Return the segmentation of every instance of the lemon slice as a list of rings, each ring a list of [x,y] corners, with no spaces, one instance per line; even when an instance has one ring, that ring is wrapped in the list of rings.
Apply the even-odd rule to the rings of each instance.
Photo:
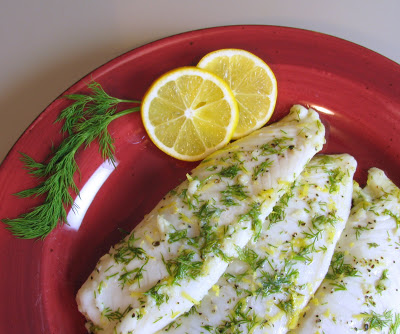
[[[258,57],[248,51],[236,49],[222,49],[210,53],[203,57],[198,64],[197,67],[210,71],[225,80],[230,87],[235,97],[239,107],[239,122],[232,139],[240,138],[265,125],[271,117],[275,107],[277,95],[277,83],[274,73],[266,63]]]
[[[190,161],[196,161],[202,159],[214,151],[226,145],[231,139],[238,122],[238,107],[234,97],[228,85],[219,77],[207,71],[194,67],[183,67],[168,72],[155,81],[146,93],[142,103],[141,114],[144,126],[150,138],[156,146],[169,155],[181,160]]]

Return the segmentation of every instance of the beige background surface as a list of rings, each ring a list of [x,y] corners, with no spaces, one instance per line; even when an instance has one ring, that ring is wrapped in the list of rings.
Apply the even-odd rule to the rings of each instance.
[[[242,24],[260,24],[285,26],[308,29],[336,36],[364,46],[400,63],[400,0],[285,0],[279,1],[255,0],[69,0],[0,0],[0,102],[1,122],[0,161],[2,161],[11,147],[26,128],[52,100],[87,73],[118,55],[149,42],[175,34],[196,29],[218,26]]]

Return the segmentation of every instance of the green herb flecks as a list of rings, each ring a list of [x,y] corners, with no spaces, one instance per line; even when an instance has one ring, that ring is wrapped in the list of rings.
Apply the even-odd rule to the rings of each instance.
[[[368,231],[370,228],[368,226],[364,226],[358,225],[360,226],[356,226],[352,228],[357,232],[355,232],[356,236],[357,241],[358,240],[360,236],[363,231]]]
[[[278,304],[277,305],[279,308],[287,314],[289,315],[293,313],[294,309],[293,299],[291,298],[287,299],[289,300],[280,300]]]
[[[220,169],[222,170],[217,174],[220,175],[222,177],[224,177],[232,179],[237,175],[240,170],[240,169],[238,165],[239,164],[235,164],[228,167]]]
[[[285,137],[276,138],[271,141],[268,143],[261,146],[261,154],[264,155],[273,155],[278,154],[276,155],[283,154],[286,150],[290,149],[290,150],[294,149],[294,145],[292,145],[288,144],[288,142],[293,140],[293,138],[286,137],[284,136]]]
[[[273,224],[277,224],[276,223],[284,220],[286,215],[285,214],[285,210],[287,207],[289,199],[293,196],[293,192],[289,191],[283,195],[278,202],[273,208],[271,213],[267,216],[267,221],[269,221],[268,230]]]
[[[115,249],[114,258],[117,263],[122,263],[127,264],[134,259],[138,258],[138,259],[147,261],[148,257],[147,253],[140,247],[134,247],[134,243],[137,239],[136,240],[133,232],[128,238],[117,245]]]
[[[390,324],[392,317],[392,312],[390,311],[384,311],[383,314],[379,314],[373,311],[369,313],[365,312],[361,313],[363,315],[364,321],[364,329],[368,330],[370,329],[383,330],[384,327],[388,327]]]
[[[140,106],[118,112],[115,107],[121,103],[133,103],[137,105],[140,101],[118,99],[108,95],[97,82],[91,82],[88,87],[91,91],[90,95],[77,94],[67,95],[62,97],[76,102],[63,110],[56,121],[59,122],[63,121],[62,132],[66,136],[58,147],[54,149],[49,158],[44,162],[38,162],[25,153],[21,153],[21,160],[30,174],[42,182],[34,188],[21,191],[15,195],[22,198],[33,197],[44,197],[43,203],[14,219],[2,219],[14,236],[25,239],[45,238],[58,224],[66,223],[66,207],[73,206],[73,198],[70,191],[78,195],[79,191],[74,180],[74,175],[79,169],[75,159],[75,155],[81,146],[87,147],[95,141],[99,144],[99,150],[104,160],[109,160],[114,164],[114,141],[108,130],[108,125],[117,118],[140,110]]]
[[[213,205],[208,201],[202,205],[199,209],[200,210],[194,213],[194,215],[202,222],[210,223],[208,222],[210,222],[212,218],[218,218],[222,212],[222,210],[218,208]]]
[[[386,282],[388,278],[387,273],[388,275],[388,269],[384,269],[380,278],[376,286],[376,291],[380,294],[387,289],[387,288],[385,284],[385,280]]]
[[[185,203],[191,211],[192,210],[196,210],[198,205],[199,201],[196,195],[190,196],[188,194],[188,189],[183,189],[180,195],[180,196],[182,199],[183,203]]]
[[[196,254],[194,251],[188,249],[184,249],[180,255],[172,259],[164,262],[167,270],[169,274],[173,279],[172,284],[176,284],[183,279],[188,278],[194,279],[200,275],[203,263],[202,261],[194,261],[193,259]]]
[[[128,305],[128,306],[122,313],[118,307],[118,309],[114,311],[110,308],[109,307],[105,307],[102,312],[101,315],[106,318],[110,321],[118,321],[120,320],[128,313],[133,309],[131,305]]]
[[[239,204],[235,201],[238,200],[243,200],[247,198],[248,198],[247,192],[244,189],[244,185],[235,184],[233,185],[228,185],[226,189],[222,191],[221,190],[222,198],[222,203],[227,206],[234,206]]]
[[[246,326],[246,333],[251,333],[254,328],[263,322],[259,319],[258,319],[255,313],[252,309],[248,307],[245,300],[241,300],[236,304],[229,317],[229,318],[220,325],[215,328],[214,326],[201,326],[205,329],[212,333],[218,334],[223,333],[232,333],[239,334],[244,332],[240,328]]]
[[[155,300],[157,306],[159,306],[165,302],[166,302],[169,300],[169,296],[166,294],[160,292],[160,289],[166,285],[165,283],[160,283],[154,286],[146,292],[143,294],[150,297]]]
[[[271,273],[263,271],[261,272],[262,276],[260,278],[260,282],[261,286],[255,291],[256,295],[261,295],[262,297],[266,297],[272,294],[282,292],[288,292],[293,285],[293,283],[297,277],[298,277],[299,273],[297,269],[286,268],[280,272],[273,272]]]
[[[395,214],[391,211],[387,209],[385,209],[383,213],[387,215],[388,215],[393,218],[396,222],[397,227],[400,227],[400,216]]]
[[[328,177],[329,184],[328,188],[330,193],[334,193],[338,191],[339,189],[339,184],[342,183],[343,180],[345,176],[345,174],[339,167],[333,170],[329,170],[327,171],[329,176]]]
[[[253,180],[257,180],[258,176],[262,175],[269,170],[267,169],[272,166],[272,161],[268,160],[266,160],[253,168]]]
[[[222,240],[225,234],[220,232],[215,224],[212,224],[213,220],[218,218],[222,212],[222,210],[216,207],[207,201],[200,207],[198,211],[194,213],[196,217],[201,221],[199,222],[200,228],[200,233],[198,236],[188,239],[188,244],[195,247],[200,250],[200,255],[202,259],[206,258],[209,254],[213,254],[221,257],[225,261],[229,261],[229,259],[223,252],[221,248]]]
[[[312,245],[310,244],[311,245],[304,246],[300,248],[298,252],[294,253],[294,254],[292,258],[294,261],[298,261],[303,262],[306,264],[308,264],[312,262],[312,258],[309,256],[311,252],[311,249]]]
[[[400,327],[400,314],[396,314],[395,313],[394,318],[391,323],[389,329],[389,333],[387,334],[397,334]]]
[[[173,243],[186,238],[187,234],[187,229],[177,230],[174,227],[175,231],[168,234],[168,243]]]
[[[261,204],[256,202],[251,205],[250,209],[247,213],[240,216],[239,218],[239,222],[244,221],[251,221],[252,223],[252,229],[254,232],[254,241],[257,241],[261,233],[262,227],[262,223],[259,217],[261,214]]]
[[[127,284],[131,285],[132,284],[136,282],[137,283],[139,288],[140,288],[140,282],[143,277],[143,273],[145,265],[148,263],[148,258],[145,263],[142,266],[129,271],[124,266],[123,271],[124,273],[120,275],[119,279],[117,280],[119,281],[122,288]]]
[[[312,218],[311,222],[312,226],[313,227],[308,229],[308,232],[303,232],[303,233],[305,237],[306,238],[310,240],[310,244],[309,246],[311,251],[316,251],[316,247],[315,247],[317,242],[320,238],[322,234],[324,227],[329,224],[329,225],[334,226],[337,222],[338,220],[334,213],[329,213],[326,215],[316,215]]]
[[[236,248],[238,255],[239,260],[240,260],[248,264],[250,268],[254,271],[255,271],[259,268],[264,264],[266,260],[265,258],[261,258],[255,251],[247,247],[241,249],[237,246]]]
[[[346,284],[341,280],[346,277],[354,277],[359,276],[359,271],[349,264],[344,263],[344,259],[345,255],[344,252],[335,252],[332,258],[329,269],[328,273],[326,275],[326,279],[333,281],[331,285],[335,287],[334,291],[346,290]]]

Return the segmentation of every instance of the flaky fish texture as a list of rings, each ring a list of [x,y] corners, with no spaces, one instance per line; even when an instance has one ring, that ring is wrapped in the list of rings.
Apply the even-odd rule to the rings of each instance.
[[[230,264],[224,274],[199,304],[165,328],[160,333],[259,333],[286,333],[288,329],[296,326],[299,315],[322,281],[328,269],[334,249],[349,216],[353,189],[353,177],[356,167],[356,162],[352,156],[344,155],[324,155],[314,157],[286,194],[282,196],[264,223],[260,238],[252,241],[239,252],[239,257]]]
[[[305,315],[301,318],[298,328],[292,332],[297,334],[322,333],[328,334],[365,333],[386,333],[393,334],[400,333],[400,262],[399,257],[400,241],[400,191],[387,177],[382,170],[373,167],[369,172],[367,185],[363,190],[356,186],[353,197],[354,205],[347,225],[338,243],[327,275],[313,299],[305,310]]]
[[[77,294],[78,309],[88,318],[88,330],[95,333],[140,334],[151,334],[163,328],[200,301],[224,273],[231,259],[238,256],[238,252],[252,239],[257,240],[260,236],[262,222],[309,161],[323,147],[325,130],[316,112],[297,105],[282,120],[233,143],[211,155],[187,176],[187,180],[165,196],[159,203],[127,237],[115,246],[99,260],[94,270]]]

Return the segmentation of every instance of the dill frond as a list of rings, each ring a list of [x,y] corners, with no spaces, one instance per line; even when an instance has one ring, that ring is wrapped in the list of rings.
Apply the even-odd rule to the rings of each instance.
[[[75,154],[81,146],[87,147],[96,140],[99,145],[99,150],[104,160],[108,159],[114,163],[114,141],[108,130],[108,126],[113,120],[133,112],[139,111],[140,107],[131,108],[117,113],[115,106],[120,103],[140,103],[139,101],[129,100],[123,100],[109,96],[103,89],[99,83],[93,82],[87,86],[93,92],[88,95],[79,94],[67,95],[63,98],[76,101],[61,112],[56,122],[64,121],[61,131],[67,135],[45,162],[38,162],[25,153],[21,153],[21,160],[29,174],[41,180],[40,184],[33,188],[22,191],[14,195],[23,198],[44,196],[43,203],[16,218],[2,220],[14,236],[25,239],[45,238],[58,224],[66,223],[66,207],[71,206],[73,201],[70,191],[78,195],[79,191],[74,181],[74,175],[79,169],[75,159]]]

